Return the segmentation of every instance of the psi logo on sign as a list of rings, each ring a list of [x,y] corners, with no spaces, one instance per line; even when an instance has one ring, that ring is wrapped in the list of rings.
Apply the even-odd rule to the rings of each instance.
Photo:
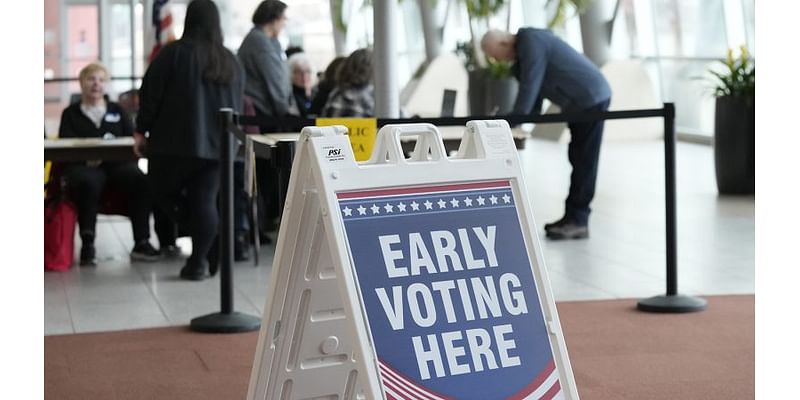
[[[553,399],[562,394],[551,345],[522,231],[510,180],[344,192],[336,193],[378,362],[382,386],[387,399]]]
[[[377,128],[377,120],[374,118],[316,118],[316,126],[323,126],[342,125],[348,128],[348,134],[356,161],[365,161],[370,157],[375,140]]]

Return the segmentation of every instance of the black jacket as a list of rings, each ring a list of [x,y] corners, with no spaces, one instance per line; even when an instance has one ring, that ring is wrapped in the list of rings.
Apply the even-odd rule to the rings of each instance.
[[[220,140],[222,133],[219,124],[218,110],[225,107],[232,108],[237,112],[241,111],[244,83],[244,72],[233,54],[228,51],[228,55],[235,64],[235,76],[231,84],[220,84],[204,80],[202,68],[197,60],[195,44],[182,39],[171,43],[161,49],[145,73],[140,90],[140,109],[136,119],[137,132],[149,132],[147,150],[148,156],[176,156],[218,160],[220,156]]]
[[[107,110],[99,128],[84,114],[80,108],[80,102],[72,104],[63,110],[59,128],[59,138],[103,138],[108,132],[115,137],[132,136],[133,128],[130,118],[128,116],[117,103],[107,102]]]

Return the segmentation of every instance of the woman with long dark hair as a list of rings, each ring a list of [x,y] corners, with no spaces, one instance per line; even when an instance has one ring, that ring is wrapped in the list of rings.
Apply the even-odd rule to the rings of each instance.
[[[219,221],[216,200],[219,189],[219,165],[222,133],[218,123],[218,110],[226,106],[240,111],[243,94],[244,73],[235,56],[224,47],[217,6],[210,0],[194,0],[187,6],[183,37],[161,49],[149,67],[143,79],[140,94],[140,108],[137,121],[135,152],[141,157],[147,151],[149,175],[159,204],[181,224],[186,224],[192,239],[192,253],[180,273],[181,279],[202,280],[209,266],[207,256],[215,242]]]

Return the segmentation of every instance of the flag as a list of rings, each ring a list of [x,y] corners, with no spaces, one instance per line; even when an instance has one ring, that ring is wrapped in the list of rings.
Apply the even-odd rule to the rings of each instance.
[[[154,45],[148,60],[150,63],[154,59],[157,53],[163,46],[176,39],[174,31],[173,18],[170,5],[168,4],[169,0],[155,0],[153,4],[152,17],[152,22],[155,34],[155,40]]]

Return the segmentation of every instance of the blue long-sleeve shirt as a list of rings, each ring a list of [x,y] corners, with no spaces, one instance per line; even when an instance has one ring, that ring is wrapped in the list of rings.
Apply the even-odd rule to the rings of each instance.
[[[545,98],[558,105],[565,111],[581,111],[611,98],[611,89],[599,69],[588,59],[548,30],[532,28],[522,28],[517,32],[515,45],[516,59],[512,70],[519,83],[519,91],[513,110],[513,114],[525,114],[538,113],[537,100]]]

